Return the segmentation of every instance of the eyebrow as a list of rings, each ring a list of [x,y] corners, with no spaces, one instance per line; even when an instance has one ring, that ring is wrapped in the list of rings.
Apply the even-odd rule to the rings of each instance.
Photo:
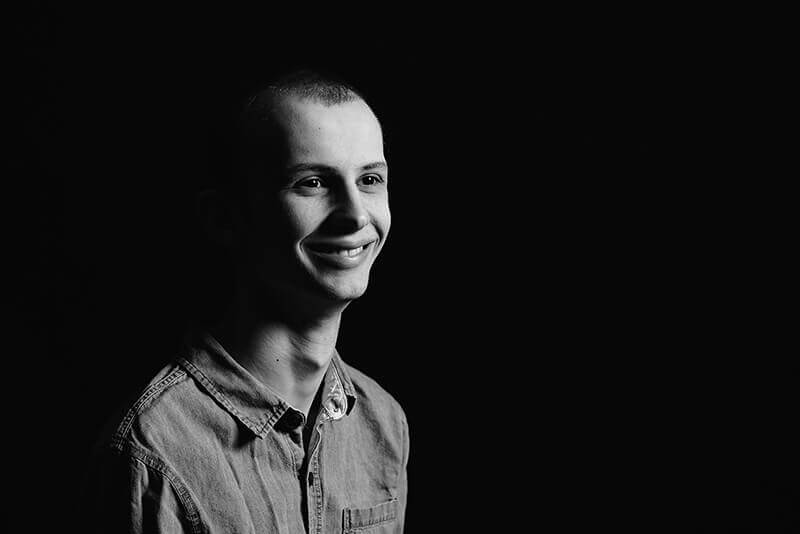
[[[388,167],[387,166],[386,162],[382,161],[375,161],[377,162],[370,163],[365,165],[361,167],[361,170],[364,171],[381,169],[385,169]]]
[[[328,165],[312,163],[300,163],[294,165],[288,166],[286,170],[288,174],[294,174],[307,171],[326,173],[337,173],[337,168]],[[363,165],[359,170],[366,171],[382,169],[386,169],[388,167],[385,161],[377,161]]]

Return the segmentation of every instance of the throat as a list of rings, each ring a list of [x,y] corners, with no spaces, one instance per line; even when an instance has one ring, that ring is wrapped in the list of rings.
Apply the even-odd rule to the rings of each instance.
[[[219,341],[237,362],[292,406],[308,414],[335,350],[339,324],[338,316],[335,321],[330,321],[300,330],[285,322],[276,320],[247,322],[243,321],[230,323],[216,332]]]

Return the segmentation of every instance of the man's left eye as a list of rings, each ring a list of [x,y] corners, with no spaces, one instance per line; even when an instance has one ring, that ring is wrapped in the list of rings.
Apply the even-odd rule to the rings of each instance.
[[[383,177],[376,175],[366,175],[361,178],[361,183],[364,185],[374,185],[383,182]]]

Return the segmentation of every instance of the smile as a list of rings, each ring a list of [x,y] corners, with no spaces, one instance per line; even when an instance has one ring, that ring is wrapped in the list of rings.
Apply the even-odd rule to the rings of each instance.
[[[368,242],[357,246],[349,245],[341,245],[325,243],[315,243],[309,244],[305,247],[314,255],[322,259],[336,267],[344,268],[358,266],[366,256],[365,252],[374,242]]]
[[[364,250],[365,246],[363,245],[353,249],[344,249],[337,251],[332,252],[341,256],[353,257],[359,254]]]

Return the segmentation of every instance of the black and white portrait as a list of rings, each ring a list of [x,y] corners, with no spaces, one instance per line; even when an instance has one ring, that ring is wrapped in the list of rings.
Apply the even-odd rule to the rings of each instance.
[[[269,533],[584,532],[792,532],[798,528],[797,395],[798,364],[786,336],[792,329],[787,280],[791,199],[771,156],[787,143],[767,121],[778,119],[780,30],[756,46],[750,21],[723,24],[718,16],[572,13],[560,16],[489,9],[366,11],[352,18],[341,5],[329,16],[304,5],[293,15],[273,7],[136,6],[34,2],[10,16],[5,182],[12,341],[6,352],[8,494],[4,521],[8,532]]]

